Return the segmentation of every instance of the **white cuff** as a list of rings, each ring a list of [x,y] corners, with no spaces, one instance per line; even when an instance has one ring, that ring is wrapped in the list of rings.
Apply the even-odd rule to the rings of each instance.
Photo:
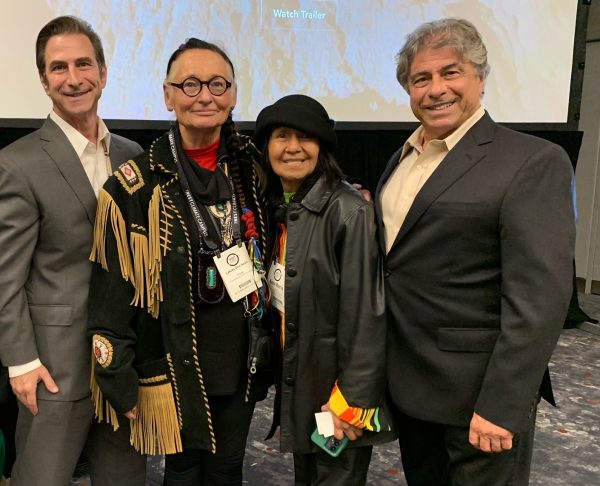
[[[16,366],[9,366],[8,369],[10,378],[16,377],[22,375],[31,371],[41,366],[41,362],[39,359],[35,359],[35,360],[25,364]]]

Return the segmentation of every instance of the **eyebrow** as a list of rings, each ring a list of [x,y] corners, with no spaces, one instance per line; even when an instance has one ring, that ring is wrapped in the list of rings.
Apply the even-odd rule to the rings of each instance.
[[[68,61],[58,59],[51,62],[50,62],[48,66],[51,67],[55,67],[53,66],[64,64],[68,64]],[[75,59],[74,63],[75,62],[76,64],[82,62],[89,62],[93,63],[93,59],[87,56]]]
[[[445,71],[454,68],[460,68],[460,67],[465,64],[461,62],[454,62],[456,63],[452,63],[446,66],[443,66],[442,71]]]
[[[444,66],[443,65],[439,72],[443,72],[453,68],[459,68],[463,63],[459,62],[455,62]],[[426,75],[430,73],[432,71],[426,70],[422,70],[410,75],[411,80],[422,75]]]
[[[192,73],[187,73],[189,74],[184,74],[182,75],[184,80],[189,78],[191,77],[195,78],[199,80],[205,80],[207,81],[214,78],[215,77],[221,77],[228,81],[232,82],[233,78],[231,78],[227,75],[215,73],[209,75],[204,79],[200,76],[196,74]]]

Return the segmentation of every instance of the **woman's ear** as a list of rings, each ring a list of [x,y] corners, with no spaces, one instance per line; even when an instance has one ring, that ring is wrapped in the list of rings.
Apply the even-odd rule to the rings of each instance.
[[[169,86],[164,81],[163,86],[163,93],[166,109],[170,112],[174,110],[174,106],[172,101],[171,98],[171,91]]]

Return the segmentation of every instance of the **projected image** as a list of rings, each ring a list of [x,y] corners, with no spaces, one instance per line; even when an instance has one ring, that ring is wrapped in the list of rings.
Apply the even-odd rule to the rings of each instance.
[[[101,102],[100,113],[106,119],[167,120],[171,116],[164,107],[162,89],[166,63],[171,52],[188,37],[193,36],[217,43],[230,55],[236,69],[239,96],[233,119],[252,122],[262,107],[287,94],[304,93],[318,98],[337,121],[414,121],[406,94],[396,81],[394,57],[409,32],[422,22],[450,16],[464,17],[475,23],[487,44],[492,71],[486,87],[484,103],[498,122],[566,122],[567,115],[577,0],[571,0],[277,0],[189,0],[167,1],[85,0],[29,0],[27,8],[15,7],[9,33],[0,34],[0,53],[23,46],[20,62],[27,63],[29,82],[34,83],[32,46],[40,27],[54,16],[70,13],[88,20],[99,33],[104,42],[109,72],[108,83]],[[31,94],[8,90],[0,94],[0,118],[41,118],[46,116],[49,104],[37,102],[31,106]],[[29,31],[18,27],[20,22],[33,26]]]

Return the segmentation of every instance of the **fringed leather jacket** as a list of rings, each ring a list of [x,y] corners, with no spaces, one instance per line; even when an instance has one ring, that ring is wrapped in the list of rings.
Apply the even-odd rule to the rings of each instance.
[[[120,414],[136,408],[136,418],[131,421],[131,443],[140,453],[165,454],[181,452],[183,442],[190,447],[215,451],[216,447],[198,337],[197,321],[203,318],[197,315],[194,292],[192,222],[166,133],[153,142],[149,150],[119,167],[100,192],[91,260],[95,262],[90,289],[90,333],[93,337],[94,359],[92,389],[97,417],[117,428],[119,420],[128,420]],[[255,165],[259,155],[247,137],[243,137],[245,144],[232,171],[233,184],[241,207],[254,212],[260,250],[265,251],[267,231],[264,207]],[[242,369],[247,402],[263,399],[272,380],[271,375],[246,372]]]

